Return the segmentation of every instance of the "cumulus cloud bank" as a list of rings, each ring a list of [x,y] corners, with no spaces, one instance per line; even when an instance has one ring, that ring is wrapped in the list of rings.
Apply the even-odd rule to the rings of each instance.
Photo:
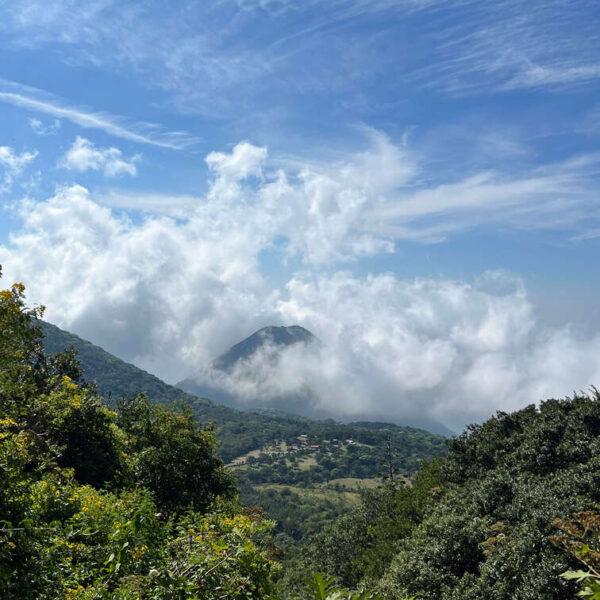
[[[512,409],[545,397],[566,394],[600,381],[600,334],[581,336],[569,328],[545,330],[536,325],[535,310],[520,279],[490,272],[475,281],[403,280],[390,274],[359,276],[345,270],[344,264],[361,256],[393,251],[398,240],[430,241],[483,222],[524,227],[551,226],[558,218],[576,224],[594,197],[590,173],[595,172],[597,157],[587,157],[514,176],[486,173],[460,181],[417,188],[420,168],[415,158],[374,132],[371,150],[331,164],[274,165],[265,149],[242,142],[229,153],[210,153],[207,160],[211,175],[209,192],[179,220],[157,214],[135,223],[104,205],[82,186],[63,188],[46,201],[21,204],[22,228],[0,252],[7,279],[25,280],[31,300],[48,305],[48,319],[171,381],[182,379],[258,328],[270,324],[300,324],[313,332],[322,342],[318,348],[291,347],[276,358],[259,354],[245,368],[260,376],[249,378],[238,373],[225,383],[247,399],[258,394],[268,401],[311,388],[315,407],[345,417],[376,417],[400,421],[422,417],[437,419],[453,427],[485,417],[497,409]],[[267,250],[279,253],[282,262],[294,257],[302,267],[289,274],[286,285],[272,287],[261,265],[262,254]]]

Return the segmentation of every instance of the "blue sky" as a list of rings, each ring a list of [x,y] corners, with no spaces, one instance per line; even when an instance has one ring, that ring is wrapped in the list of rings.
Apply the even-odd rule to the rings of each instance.
[[[418,409],[454,426],[508,408],[600,383],[600,362],[589,357],[600,346],[599,273],[600,9],[591,2],[482,0],[240,0],[157,2],[0,0],[0,260],[7,277],[25,281],[32,301],[47,304],[49,319],[172,381],[184,377],[260,325],[299,322],[329,341],[330,364],[319,373],[290,357],[287,387],[318,379],[321,403],[342,415],[381,415],[401,420]],[[264,397],[281,392],[265,374]],[[336,393],[343,381],[355,390],[342,398]]]

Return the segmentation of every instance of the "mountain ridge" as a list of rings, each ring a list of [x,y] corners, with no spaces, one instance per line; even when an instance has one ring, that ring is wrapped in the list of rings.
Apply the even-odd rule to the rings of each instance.
[[[189,394],[212,398],[217,402],[241,410],[269,410],[311,418],[320,418],[311,411],[311,393],[308,388],[302,392],[284,395],[273,402],[259,393],[254,397],[243,397],[231,389],[231,382],[246,383],[254,383],[255,374],[261,370],[257,366],[265,366],[277,370],[281,354],[284,350],[293,346],[302,345],[307,347],[320,341],[308,330],[298,325],[280,326],[270,325],[257,330],[227,350],[190,376],[174,385]]]
[[[318,340],[309,330],[297,325],[290,326],[266,326],[256,331],[246,338],[230,347],[227,351],[212,361],[211,365],[213,368],[226,371],[231,369],[238,361],[248,358],[268,342],[278,347],[285,347],[299,343],[310,343]]]
[[[94,344],[45,321],[40,321],[45,338],[44,343],[47,352],[62,352],[73,346],[77,352],[85,380],[95,383],[100,394],[113,402],[123,397],[130,397],[144,392],[152,401],[169,405],[183,404],[190,407],[198,421],[203,424],[217,423],[221,445],[219,453],[226,462],[261,447],[275,439],[292,434],[298,435],[314,431],[323,437],[366,439],[384,438],[388,431],[393,432],[399,446],[407,443],[409,447],[433,446],[435,454],[443,453],[443,437],[420,428],[393,424],[375,431],[369,427],[340,423],[330,419],[326,421],[315,420],[296,415],[261,411],[241,411],[185,392],[164,382],[157,377],[111,354]]]

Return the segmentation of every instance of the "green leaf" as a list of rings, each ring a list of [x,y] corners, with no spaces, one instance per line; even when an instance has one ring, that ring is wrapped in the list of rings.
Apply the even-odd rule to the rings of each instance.
[[[561,574],[564,579],[571,580],[575,579],[579,583],[592,575],[592,573],[581,570],[576,571],[567,571]]]

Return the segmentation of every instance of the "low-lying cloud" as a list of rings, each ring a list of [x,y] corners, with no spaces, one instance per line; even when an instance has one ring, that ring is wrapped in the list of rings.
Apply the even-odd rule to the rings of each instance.
[[[463,180],[424,185],[417,158],[374,131],[369,152],[353,154],[340,163],[291,165],[270,161],[267,150],[243,142],[230,153],[211,153],[207,160],[211,174],[209,192],[194,205],[186,204],[185,217],[147,216],[137,223],[108,207],[81,185],[64,188],[45,201],[21,203],[22,227],[0,251],[0,260],[8,280],[24,280],[31,301],[45,303],[52,321],[173,382],[190,375],[238,341],[264,325],[299,324],[313,332],[322,343],[316,348],[290,347],[275,360],[267,353],[258,355],[222,384],[247,399],[260,395],[267,404],[279,396],[310,390],[315,408],[349,418],[368,416],[399,421],[421,417],[439,420],[453,427],[483,418],[498,409],[513,409],[548,396],[560,396],[600,381],[600,334],[581,335],[568,326],[547,330],[537,325],[535,309],[520,278],[497,272],[485,273],[475,280],[421,279],[403,280],[391,274],[359,276],[346,269],[362,256],[394,251],[396,244],[410,240],[430,242],[482,224],[522,228],[580,226],[595,199],[594,180],[598,157],[589,156],[518,174],[484,173]],[[285,274],[285,264],[300,265],[288,271],[283,285],[272,285],[261,261],[265,250],[274,254]]]
[[[488,272],[472,283],[448,280],[422,280],[402,281],[390,275],[358,278],[344,271],[330,277],[294,278],[287,285],[285,297],[278,301],[276,310],[281,322],[301,324],[319,336],[320,344],[298,344],[284,348],[266,346],[228,372],[208,368],[199,374],[199,383],[223,392],[242,404],[285,408],[284,399],[296,397],[305,411],[354,418],[396,419],[414,422],[434,420],[458,429],[465,423],[481,420],[496,410],[513,410],[543,398],[565,395],[600,380],[600,335],[581,337],[568,327],[547,330],[536,327],[535,312],[521,281],[502,272]]]

